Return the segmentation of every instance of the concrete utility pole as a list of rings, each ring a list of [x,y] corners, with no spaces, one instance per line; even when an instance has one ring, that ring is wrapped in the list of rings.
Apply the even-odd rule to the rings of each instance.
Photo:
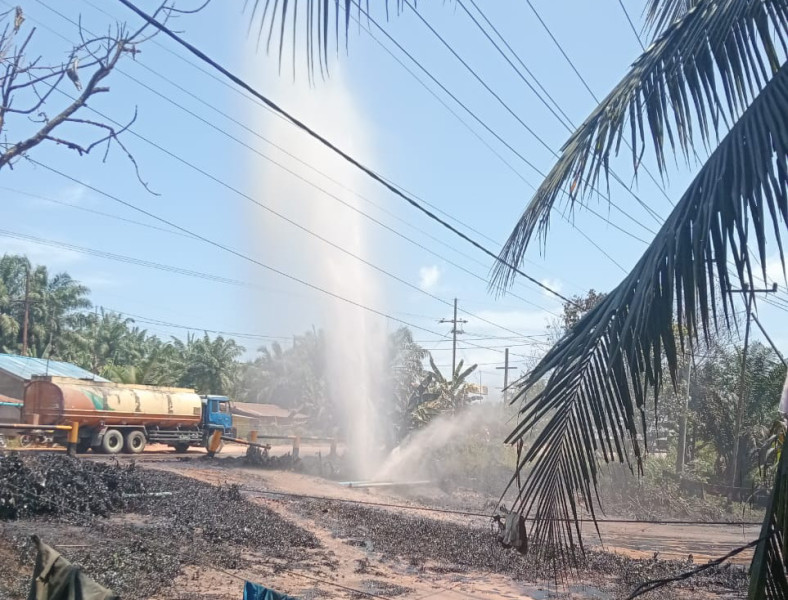
[[[458,328],[458,325],[466,324],[468,320],[457,319],[457,311],[458,301],[455,297],[454,302],[453,319],[441,319],[438,323],[452,323],[452,328],[451,332],[453,335],[452,360],[452,371],[451,380],[454,381],[456,369],[456,357],[457,335],[465,332]]]
[[[746,283],[742,289],[731,289],[728,291],[745,294],[747,296],[746,307],[746,320],[744,344],[742,354],[742,361],[739,388],[739,393],[736,410],[731,470],[730,497],[734,498],[734,491],[736,487],[738,472],[738,458],[744,407],[744,402],[746,390],[746,363],[751,325],[752,307],[756,293],[776,293],[778,284],[774,283],[771,288],[759,289],[751,289]]]
[[[694,357],[693,353],[690,353],[687,366],[686,381],[686,393],[683,399],[679,423],[679,427],[677,448],[676,475],[682,475],[684,468],[685,457],[686,451],[687,423],[688,407],[690,396],[690,384],[692,364]]]
[[[508,374],[509,370],[513,370],[517,367],[509,367],[509,348],[505,348],[505,365],[502,367],[495,367],[499,370],[504,370],[504,376],[503,397],[504,403],[508,403]]]
[[[28,267],[26,270],[26,280],[25,287],[24,308],[23,333],[22,346],[22,355],[27,357],[28,347],[29,312],[30,304],[30,271]]]

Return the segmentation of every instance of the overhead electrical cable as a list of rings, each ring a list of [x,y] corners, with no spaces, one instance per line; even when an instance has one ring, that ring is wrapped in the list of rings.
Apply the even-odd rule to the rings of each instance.
[[[439,87],[460,106],[478,123],[489,133],[524,163],[541,176],[546,178],[546,174],[509,143],[466,105],[428,70],[374,19],[361,9],[367,21],[371,23],[390,41],[417,66]],[[588,205],[577,199],[578,204],[590,213],[608,224],[625,235],[647,245],[647,241],[613,222]],[[533,190],[537,188],[525,180]]]
[[[353,16],[351,17],[370,38],[396,62],[434,98],[501,162],[516,176],[528,186],[532,191],[536,191],[536,187],[496,149],[428,85],[381,41],[363,22]],[[561,218],[577,231],[586,240],[624,273],[629,272],[597,243],[565,215],[561,214]],[[386,34],[414,64],[427,73],[425,68],[409,53],[392,38]],[[475,117],[474,113],[456,97],[438,82],[438,85],[470,114]],[[620,229],[607,218],[581,203],[591,213],[615,228]],[[519,154],[505,142],[488,126],[484,125],[485,129],[517,154]],[[527,262],[533,262],[523,258]],[[433,81],[437,81],[433,76]]]
[[[561,157],[533,128],[529,126],[477,72],[462,57],[408,0],[404,0],[404,4],[409,7],[415,15],[442,44],[465,68],[529,134],[533,136],[542,146],[556,158]],[[609,195],[604,194],[601,190],[592,185],[592,189],[609,202],[612,207],[629,220],[638,225],[653,235],[657,232],[640,221],[616,204]],[[504,57],[515,71],[522,76],[517,68],[508,58],[468,10],[462,2],[457,0],[461,6]],[[659,217],[622,181],[613,173],[614,178],[654,217],[657,223],[661,223]],[[529,84],[532,90],[545,105],[571,133],[572,130],[561,119],[538,92]],[[543,178],[547,176],[542,170],[536,169]]]
[[[172,86],[214,112],[222,116],[256,137],[339,187],[370,204],[393,219],[418,232],[444,247],[477,264],[486,268],[487,264],[449,244],[421,228],[400,217],[380,204],[372,200],[284,148],[213,104],[147,65],[144,61],[137,59],[136,65]],[[146,84],[117,66],[115,70],[140,86],[231,139],[248,148],[247,144],[193,112],[160,91]],[[304,181],[304,178],[267,156],[257,152],[260,156],[294,176]],[[37,0],[41,5],[70,23],[77,25],[77,23],[41,0]],[[270,111],[268,107],[255,98],[242,94],[243,97]],[[103,14],[110,15],[105,11],[100,9],[88,1],[83,1]],[[68,41],[67,37],[49,29],[56,35]],[[459,266],[447,259],[443,259],[455,266]],[[526,261],[535,266],[540,266],[532,261]],[[232,90],[239,91],[234,87],[230,86]],[[365,217],[370,218],[367,214],[362,212]]]
[[[449,301],[440,298],[357,255],[338,244],[334,243],[234,187],[218,177],[214,176],[175,153],[129,128],[127,132],[146,142],[174,159],[191,168],[229,190],[312,236],[406,286],[447,305],[452,305]],[[128,75],[133,80],[158,96],[174,104],[194,117],[269,161],[328,196],[359,213],[398,236],[486,283],[486,279],[424,246],[367,214],[311,181],[307,179],[218,127],[134,78]],[[462,309],[463,313],[491,325],[518,335],[521,333]],[[513,294],[524,302],[556,316],[553,312],[534,302]],[[91,108],[95,112],[104,118],[113,121],[110,117]]]
[[[185,57],[152,38],[150,42],[181,61],[214,80],[233,92],[263,108],[273,115],[287,123],[292,124],[290,120],[253,96],[203,67],[190,61]],[[421,202],[432,208],[452,221],[494,244],[499,242],[448,212],[422,198],[411,191],[407,190],[401,186],[397,187]],[[101,13],[113,19],[118,18],[89,0],[81,0],[86,4]],[[57,14],[62,14],[48,6],[41,0],[36,1]],[[1,1],[7,4],[6,0]]]
[[[273,273],[366,311],[402,324],[446,339],[448,334],[443,334],[409,322],[336,293],[262,262],[237,250],[188,229],[122,199],[30,157],[26,157],[28,161],[64,178],[93,191],[111,200],[194,237],[209,245],[213,246]],[[465,343],[480,349],[487,348],[467,341]]]
[[[575,302],[523,271],[518,267],[502,259],[495,253],[482,244],[458,229],[393,184],[389,182],[375,171],[337,146],[333,143],[240,78],[232,73],[210,57],[167,27],[140,9],[133,3],[128,0],[117,0],[151,25],[185,48],[195,56],[221,73],[226,77],[264,102],[271,108],[285,116],[297,127],[345,160],[400,198],[465,241],[546,291],[566,302],[575,305]]]
[[[568,124],[551,109],[550,105],[519,70],[471,12],[467,8],[462,0],[457,1],[469,17],[500,54],[537,97],[553,114],[571,135],[575,132],[576,127],[572,121],[561,109],[554,98],[547,92],[538,79],[524,63],[491,21],[487,18],[484,12],[478,6],[474,0],[469,0],[488,25],[514,56],[519,63],[537,84],[542,91],[561,112],[566,118]],[[662,217],[636,194],[630,185],[626,184],[616,172],[611,168],[610,173],[615,181],[621,185],[652,218],[657,224],[661,225],[663,221]],[[558,158],[558,152],[553,152],[554,156]],[[607,200],[612,201],[608,196]]]
[[[642,51],[647,50],[638,31],[630,15],[628,10],[622,0],[618,0],[618,3],[621,8],[630,27],[639,44]]]
[[[359,27],[368,33],[372,39],[406,70],[432,95],[448,110],[476,137],[511,170],[534,191],[536,187],[528,181],[482,137],[472,128],[431,89],[420,79],[398,58],[360,21],[355,16],[351,15],[352,20],[357,23]],[[244,98],[264,108],[278,117],[289,123],[287,119],[257,99],[246,94],[242,91],[189,61],[178,54],[160,44],[154,40],[155,44],[179,59],[239,94]],[[451,220],[492,242],[497,244],[497,241],[477,230],[471,226],[420,197],[398,186],[400,190],[405,191],[414,198],[433,208],[438,212],[446,216]],[[625,268],[591,238],[564,215],[562,214],[563,219],[579,232],[581,236],[585,239],[623,272],[627,272]],[[333,182],[345,187],[329,176],[310,165],[269,140],[254,132],[254,134],[311,169],[316,171]],[[593,215],[627,235],[645,243],[642,239],[621,228],[593,209],[580,202],[578,203],[583,206]],[[414,228],[442,245],[449,247],[455,252],[467,257],[467,255],[439,240],[423,230],[396,216],[392,215],[396,219],[402,221],[408,226]],[[167,79],[168,83],[180,89],[186,93],[194,97],[203,104],[208,104],[202,99]],[[87,0],[82,0],[88,5],[105,15],[114,18],[111,14]],[[56,14],[73,23],[70,19],[58,11],[48,6],[41,0],[36,0],[41,4]],[[219,112],[231,120],[248,130],[250,129],[228,115],[211,106],[212,110]],[[348,190],[376,206],[388,214],[390,213],[376,204],[352,190]],[[142,67],[160,77],[165,77],[143,64]],[[532,260],[524,259],[528,263],[536,265]],[[458,98],[452,97],[457,102],[462,104]],[[447,93],[451,94],[447,89],[443,88]],[[526,159],[520,155],[521,160]],[[476,259],[470,259],[478,263]],[[408,55],[415,62],[412,56]],[[420,63],[415,64],[421,67]],[[504,143],[502,139],[497,138]],[[465,109],[469,111],[464,105]]]

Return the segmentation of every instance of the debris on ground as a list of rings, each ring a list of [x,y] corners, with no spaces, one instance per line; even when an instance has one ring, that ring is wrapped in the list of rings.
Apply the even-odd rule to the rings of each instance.
[[[318,519],[338,537],[350,544],[358,544],[359,540],[391,560],[406,559],[415,571],[452,572],[464,572],[470,569],[484,572],[505,574],[522,581],[537,581],[540,575],[549,572],[549,566],[538,563],[534,556],[503,547],[488,528],[461,524],[449,520],[407,515],[398,512],[329,500],[298,501],[294,509],[306,517]],[[672,576],[692,568],[691,564],[682,561],[653,559],[634,559],[606,552],[588,551],[574,568],[597,586],[613,587],[616,592],[629,591],[644,581]],[[716,590],[728,593],[744,593],[748,581],[746,569],[739,566],[725,565],[710,569],[680,585],[684,589]],[[675,597],[670,588],[665,588],[666,598]]]
[[[54,454],[23,457],[15,455],[0,458],[0,557],[17,555],[27,571],[0,572],[0,598],[23,598],[24,583],[20,579],[29,581],[35,555],[30,539],[33,533],[62,553],[68,560],[81,566],[86,574],[128,599],[148,598],[168,586],[186,564],[224,569],[242,569],[253,565],[250,552],[259,552],[267,569],[295,568],[318,557],[329,569],[333,565],[320,549],[320,544],[315,536],[260,505],[243,498],[237,486],[217,487],[172,473],[80,460]]]

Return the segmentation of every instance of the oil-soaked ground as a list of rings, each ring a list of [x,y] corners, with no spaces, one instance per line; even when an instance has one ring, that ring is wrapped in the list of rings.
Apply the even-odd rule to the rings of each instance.
[[[500,546],[486,525],[433,515],[345,502],[340,498],[317,500],[286,496],[253,497],[248,490],[267,490],[266,478],[249,475],[249,469],[191,468],[174,461],[154,469],[120,463],[71,459],[61,454],[11,455],[0,457],[0,598],[25,599],[34,559],[30,537],[34,532],[72,561],[81,565],[88,574],[126,598],[240,598],[243,578],[258,581],[303,598],[361,598],[348,587],[377,597],[506,598],[623,598],[642,581],[676,574],[691,567],[686,561],[665,561],[654,557],[639,560],[604,552],[589,552],[563,584],[556,586],[549,566]],[[746,570],[738,565],[707,570],[701,577],[647,596],[651,598],[741,597],[747,586]],[[303,477],[299,480],[314,495],[322,495],[318,479]]]

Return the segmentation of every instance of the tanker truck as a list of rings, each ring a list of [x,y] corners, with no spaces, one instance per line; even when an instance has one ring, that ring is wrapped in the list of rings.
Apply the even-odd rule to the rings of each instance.
[[[190,389],[118,384],[60,377],[46,376],[33,378],[25,388],[22,416],[26,424],[45,427],[75,423],[79,424],[76,451],[81,453],[90,450],[107,454],[128,453],[135,454],[143,451],[147,443],[158,443],[170,446],[177,452],[185,452],[192,446],[206,446],[210,437],[217,429],[224,435],[235,437],[229,399],[223,396],[201,396]],[[54,430],[54,442],[66,445],[68,431]]]

